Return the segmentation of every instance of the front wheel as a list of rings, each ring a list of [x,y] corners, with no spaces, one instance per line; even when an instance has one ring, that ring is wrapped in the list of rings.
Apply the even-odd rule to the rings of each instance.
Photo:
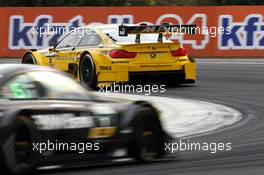
[[[31,140],[29,132],[26,126],[21,126],[12,134],[6,139],[3,145],[3,148],[1,148],[1,172],[5,174],[14,174],[16,175],[27,174],[31,173],[34,168],[34,160],[33,158],[35,157],[32,150]]]
[[[133,124],[134,126],[134,131],[133,142],[130,147],[130,150],[134,157],[138,160],[142,162],[146,162],[153,161],[156,159],[161,158],[164,156],[164,151],[163,147],[165,139],[164,138],[164,134],[162,131],[161,126],[156,113],[152,108],[145,107],[137,111],[138,115]]]

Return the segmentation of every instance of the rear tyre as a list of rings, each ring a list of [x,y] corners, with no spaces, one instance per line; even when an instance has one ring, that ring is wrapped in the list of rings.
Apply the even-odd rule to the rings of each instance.
[[[1,149],[1,170],[0,172],[6,175],[9,174],[20,174],[18,175],[30,174],[34,168],[34,157],[32,149],[32,143],[31,141],[29,132],[26,126],[22,126],[18,128],[17,128],[15,132],[8,137],[4,143],[2,148]]]
[[[91,55],[87,54],[86,54],[81,58],[80,65],[80,71],[79,69],[80,80],[82,84],[83,85],[90,88],[95,90],[97,86],[96,68],[92,58]]]
[[[156,111],[151,108],[147,107],[144,107],[137,111],[137,116],[133,123],[134,133],[133,140],[131,145],[129,149],[130,154],[132,154],[135,158],[141,162],[148,162],[153,161],[164,156],[165,156],[163,147],[165,140],[165,135],[162,131],[161,126],[157,117]]]
[[[35,57],[30,53],[26,53],[22,59],[22,64],[31,64],[36,65],[37,64],[36,61]]]

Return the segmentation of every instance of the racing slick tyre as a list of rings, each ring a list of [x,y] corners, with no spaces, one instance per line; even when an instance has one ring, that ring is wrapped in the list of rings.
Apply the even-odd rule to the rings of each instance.
[[[161,127],[156,111],[149,107],[143,107],[137,111],[137,116],[133,123],[134,132],[132,144],[130,144],[129,150],[129,154],[131,155],[141,162],[149,162],[163,157],[166,155],[163,147],[164,143],[167,139],[167,136],[162,131]]]
[[[95,90],[97,86],[96,68],[92,58],[90,54],[86,54],[81,58],[80,65],[80,71],[79,69],[80,80],[82,84],[83,85],[92,89]]]
[[[22,64],[32,64],[36,65],[37,63],[36,64],[36,59],[34,57],[31,53],[27,53],[23,56],[22,60]]]
[[[34,157],[32,149],[31,140],[29,132],[26,126],[24,125],[16,128],[14,132],[8,137],[2,145],[3,145],[0,149],[1,149],[0,158],[0,174],[9,175],[17,175],[30,174],[34,168]]]

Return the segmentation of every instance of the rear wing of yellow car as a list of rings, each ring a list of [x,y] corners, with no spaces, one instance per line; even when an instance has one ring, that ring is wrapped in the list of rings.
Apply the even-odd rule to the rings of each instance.
[[[189,34],[195,34],[196,30],[196,26],[195,24],[185,25],[172,25],[168,24],[158,25],[148,25],[144,24],[131,26],[127,26],[122,24],[122,25],[119,26],[119,36],[128,36],[128,34],[136,34],[136,41],[134,42],[140,43],[140,34],[147,33],[158,33],[158,42],[162,42],[163,35],[166,34]]]

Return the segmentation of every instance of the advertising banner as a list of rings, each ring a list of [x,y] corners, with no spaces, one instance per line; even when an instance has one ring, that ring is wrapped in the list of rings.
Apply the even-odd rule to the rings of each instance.
[[[149,24],[153,24],[160,25],[164,23],[181,24],[197,24],[197,30],[195,35],[185,35],[169,36],[174,40],[179,40],[187,48],[189,55],[196,57],[263,57],[264,53],[264,6],[194,6],[165,6],[161,7],[29,7],[20,7],[0,8],[0,24],[1,28],[0,39],[0,57],[21,57],[26,49],[39,49],[48,47],[50,41],[59,40],[62,36],[63,32],[58,32],[59,29],[64,28],[72,29],[84,25],[113,24],[130,23],[138,24],[143,22]],[[49,31],[40,36],[40,29],[44,27]]]

